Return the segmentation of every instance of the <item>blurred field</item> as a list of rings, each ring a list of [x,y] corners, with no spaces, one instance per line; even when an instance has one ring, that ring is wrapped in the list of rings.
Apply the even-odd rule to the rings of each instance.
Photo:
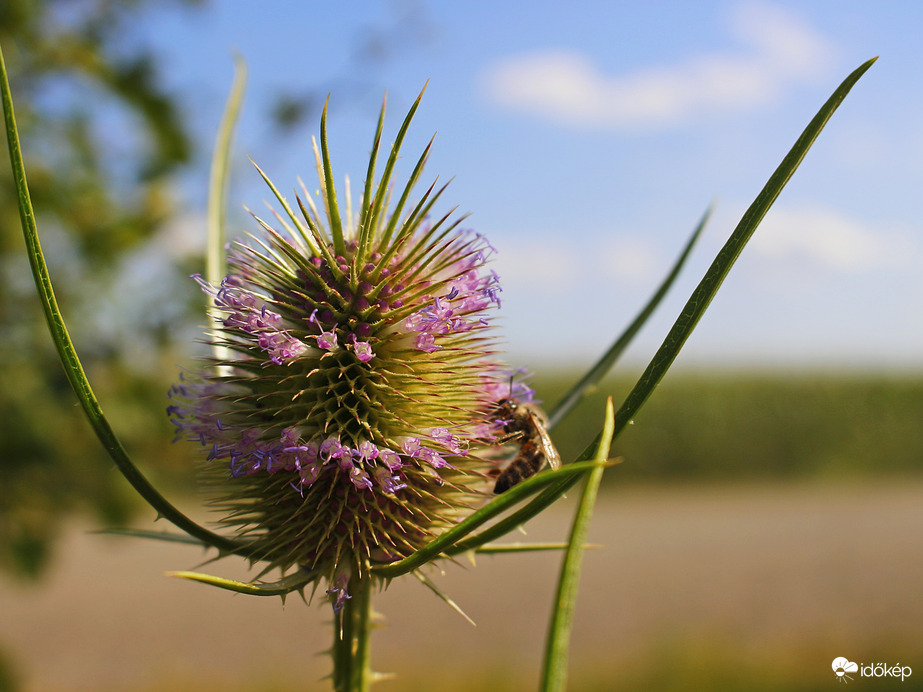
[[[874,478],[923,474],[923,373],[768,373],[681,370],[669,373],[616,444],[616,451],[628,462],[608,479],[616,484],[703,481]],[[170,445],[174,430],[164,414],[165,392],[176,376],[175,360],[162,363],[151,382],[129,389],[119,380],[96,385],[112,423],[133,455],[158,482],[168,482],[177,492],[194,484],[192,459],[198,450],[187,444]],[[634,379],[625,375],[604,380],[554,432],[555,442],[565,458],[574,458],[600,429],[606,395],[613,394],[617,406],[634,385]],[[543,406],[549,411],[581,373],[544,373],[531,381]],[[84,454],[100,454],[97,441],[88,432],[82,441]],[[87,426],[77,418],[68,431],[68,440],[84,432]]]
[[[608,493],[598,509],[590,538],[604,546],[588,553],[577,610],[572,657],[573,690],[816,689],[835,684],[830,662],[837,656],[910,665],[916,675],[894,688],[859,680],[856,689],[921,689],[923,666],[923,480],[894,483],[835,483],[638,487]],[[68,529],[62,556],[44,582],[29,587],[3,582],[0,591],[0,643],[12,656],[26,692],[105,692],[325,690],[317,680],[330,669],[327,659],[315,655],[329,645],[329,608],[317,603],[307,608],[294,597],[282,608],[277,600],[249,598],[163,577],[163,570],[195,567],[202,555],[188,547],[87,534],[83,525]],[[548,555],[481,558],[477,567],[450,564],[437,580],[479,624],[474,629],[412,578],[396,582],[376,601],[386,626],[373,635],[373,662],[377,668],[399,675],[376,690],[534,690],[558,558]],[[562,506],[528,526],[529,540],[562,538],[570,509]],[[231,561],[207,568],[223,575],[244,575]]]
[[[590,537],[605,547],[586,556],[572,649],[572,690],[815,689],[833,684],[832,658],[911,665],[916,675],[902,683],[861,680],[863,689],[923,690],[923,376],[826,376],[680,373],[668,377],[615,446],[626,462],[608,473]],[[4,691],[3,657],[23,692],[109,692],[326,690],[327,659],[317,654],[330,645],[329,607],[242,597],[163,577],[164,570],[197,568],[203,555],[188,547],[88,534],[91,522],[75,518],[63,528],[58,553],[41,581],[28,584],[0,572],[0,692]],[[413,579],[398,581],[376,601],[386,626],[372,639],[375,668],[398,674],[375,690],[534,690],[559,558],[553,554],[480,559],[478,566],[448,565],[437,581],[479,624],[474,629]],[[165,450],[161,433],[141,407],[113,407],[113,421],[153,475],[175,489],[188,486],[193,448],[180,444]],[[633,382],[614,378],[598,388],[553,434],[565,458],[573,458],[598,430],[605,393],[624,396]],[[565,503],[527,526],[529,540],[563,539],[571,510]],[[536,380],[538,395],[549,408],[574,378],[559,377]],[[203,570],[246,579],[242,566],[227,561]],[[135,524],[149,529],[147,512]],[[152,403],[162,415],[159,394]]]
[[[616,444],[616,451],[628,462],[607,480],[622,485],[632,482],[812,479],[879,478],[883,475],[920,475],[923,471],[923,376],[919,373],[763,373],[724,371],[684,372],[669,373]],[[617,407],[634,385],[634,378],[622,377],[605,380],[553,434],[564,458],[574,458],[599,430],[606,394],[613,394]],[[545,408],[551,408],[578,377],[562,375],[535,379],[534,385]]]

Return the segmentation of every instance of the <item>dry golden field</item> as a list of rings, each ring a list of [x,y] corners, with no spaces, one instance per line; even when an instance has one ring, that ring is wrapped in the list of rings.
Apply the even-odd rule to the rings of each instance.
[[[874,484],[814,484],[634,487],[602,496],[590,538],[603,546],[587,553],[578,604],[571,659],[572,690],[663,689],[822,689],[835,684],[830,662],[840,655],[855,661],[911,665],[915,675],[901,684],[857,679],[855,689],[916,689],[923,680],[923,480]],[[324,690],[328,661],[317,654],[328,646],[330,613],[327,604],[250,598],[164,577],[164,570],[196,568],[202,556],[196,548],[89,534],[86,526],[74,526],[66,535],[58,561],[45,579],[32,586],[3,581],[0,591],[0,642],[26,692],[150,692],[162,690]],[[480,557],[477,566],[451,564],[435,579],[478,623],[473,628],[412,578],[396,582],[376,601],[385,625],[373,636],[373,664],[398,676],[375,687],[383,692],[410,690],[534,690],[558,561],[556,554]],[[564,537],[570,509],[563,505],[528,526],[528,540]],[[202,570],[240,578],[246,574],[231,561],[207,566]]]

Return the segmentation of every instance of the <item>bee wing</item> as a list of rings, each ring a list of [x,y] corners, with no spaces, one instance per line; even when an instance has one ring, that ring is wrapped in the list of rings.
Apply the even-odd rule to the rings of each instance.
[[[540,416],[536,415],[530,411],[529,413],[533,426],[538,434],[543,452],[551,468],[556,470],[561,468],[562,463],[560,455],[553,443],[549,434],[545,428],[542,420]]]

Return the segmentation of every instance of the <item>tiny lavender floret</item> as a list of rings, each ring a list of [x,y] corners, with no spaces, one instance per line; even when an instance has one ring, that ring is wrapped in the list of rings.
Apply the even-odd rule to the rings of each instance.
[[[257,546],[256,557],[284,571],[296,566],[325,578],[337,610],[348,600],[348,580],[363,577],[371,565],[405,557],[455,521],[483,490],[483,463],[475,452],[495,438],[503,425],[494,420],[497,400],[511,394],[510,372],[495,359],[489,317],[499,305],[499,279],[486,265],[493,250],[485,238],[442,219],[430,222],[426,214],[441,193],[430,188],[409,211],[404,208],[428,149],[394,210],[384,211],[392,193],[389,172],[375,187],[369,182],[354,225],[340,219],[327,159],[319,159],[320,193],[326,213],[322,216],[305,190],[299,199],[300,217],[279,197],[289,217],[273,228],[259,219],[266,235],[253,245],[235,244],[228,259],[230,273],[216,286],[195,275],[220,316],[208,338],[226,356],[185,377],[171,391],[170,417],[180,436],[204,446],[206,461],[204,474],[224,513],[223,521]]]

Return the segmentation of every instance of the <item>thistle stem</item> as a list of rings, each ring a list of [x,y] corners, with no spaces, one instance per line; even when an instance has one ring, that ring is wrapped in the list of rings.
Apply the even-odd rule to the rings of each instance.
[[[335,692],[369,692],[373,679],[370,665],[370,638],[372,626],[371,591],[371,578],[350,583],[351,598],[346,601],[339,615],[338,626],[334,633],[334,641],[332,649],[334,666],[333,677]]]

